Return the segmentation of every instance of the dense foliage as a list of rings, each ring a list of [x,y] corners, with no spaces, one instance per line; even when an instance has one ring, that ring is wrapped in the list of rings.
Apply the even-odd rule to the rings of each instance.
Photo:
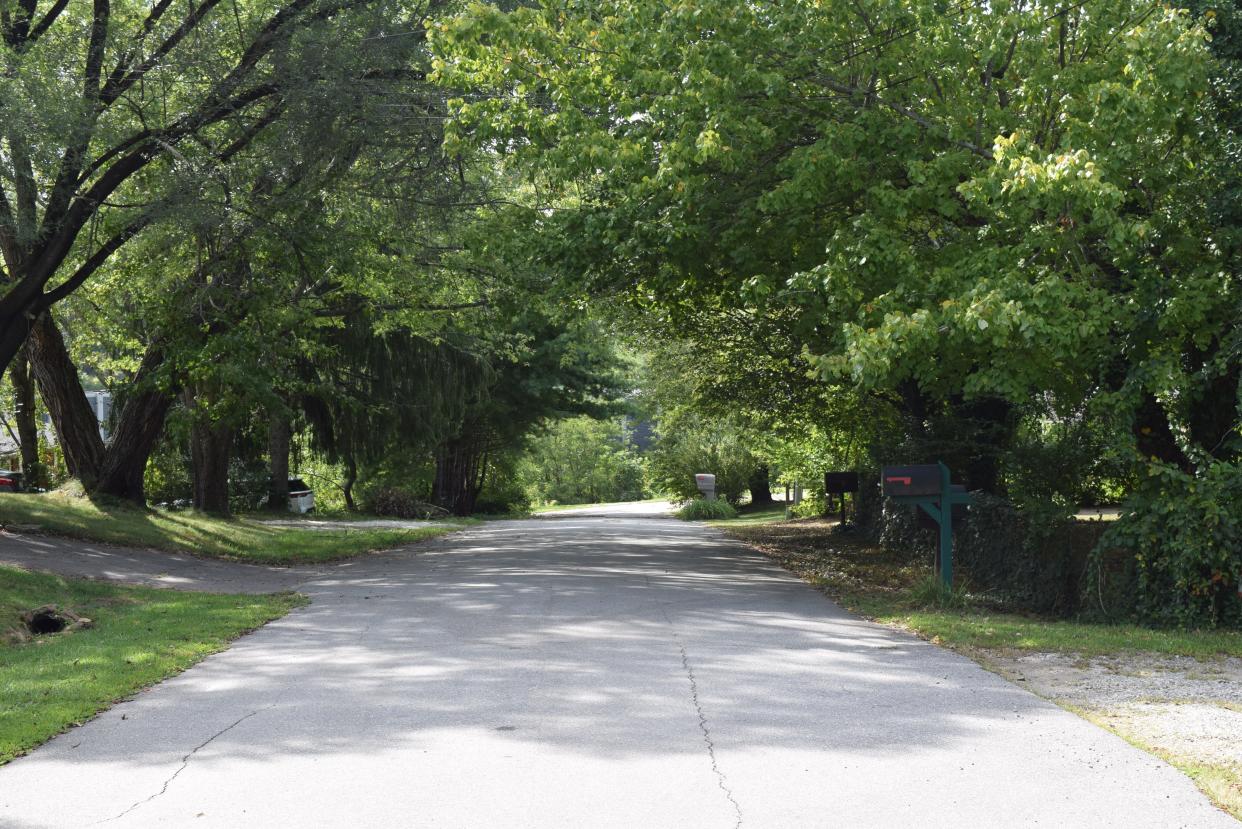
[[[543,251],[585,291],[627,297],[655,329],[733,368],[707,373],[690,403],[705,412],[767,423],[789,443],[782,456],[792,468],[945,459],[972,488],[1013,497],[1031,509],[1133,496],[1116,536],[1137,544],[1145,516],[1176,509],[1189,528],[1203,517],[1180,493],[1239,475],[1242,356],[1237,255],[1233,14],[1200,16],[1132,0],[1080,3],[1014,2],[946,8],[934,3],[663,4],[642,0],[538,4],[507,12],[480,3],[433,31],[440,81],[471,92],[454,100],[451,145],[502,148],[507,162],[541,185],[555,209],[529,215]],[[1160,531],[1148,542],[1171,591],[1146,579],[1144,614],[1153,619],[1214,577],[1222,600],[1238,581],[1227,534]],[[1181,623],[1216,623],[1221,613],[1192,600]],[[1208,28],[1223,35],[1214,56]]]
[[[560,421],[547,431],[531,440],[520,473],[532,502],[552,504],[582,504],[641,500],[647,492],[643,459],[633,444],[625,419],[597,420],[586,416]]]
[[[943,461],[1025,536],[1012,568],[975,543],[975,570],[1066,588],[1045,529],[1085,504],[1121,504],[1122,516],[1097,549],[1096,574],[1122,549],[1134,562],[1138,614],[1153,623],[1238,624],[1242,458],[1242,143],[1242,18],[1236,5],[1175,8],[1133,0],[1013,0],[976,5],[917,0],[672,3],[653,0],[261,0],[77,4],[0,1],[0,361],[4,423],[34,479],[73,475],[90,494],[190,502],[202,510],[285,506],[289,476],[307,472],[330,503],[410,515],[432,508],[458,513],[664,493],[693,498],[695,472],[713,472],[724,500],[765,502],[782,483],[807,489],[803,510],[823,509],[823,472],[857,470],[866,482],[854,516],[861,528],[904,545],[911,537],[874,494],[877,468],[886,463]],[[105,441],[84,388],[113,393]],[[56,429],[55,451],[38,431],[44,411]],[[615,423],[625,409],[643,441]]]

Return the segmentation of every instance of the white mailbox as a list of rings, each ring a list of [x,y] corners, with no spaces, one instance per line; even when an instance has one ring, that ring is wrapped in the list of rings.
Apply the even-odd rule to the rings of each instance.
[[[707,473],[700,473],[695,475],[696,485],[706,500],[715,500],[716,496],[716,475]]]

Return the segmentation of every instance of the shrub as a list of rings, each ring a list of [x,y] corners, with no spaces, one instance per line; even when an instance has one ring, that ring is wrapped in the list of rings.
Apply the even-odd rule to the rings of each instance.
[[[716,520],[731,519],[737,516],[736,510],[727,502],[723,500],[714,500],[696,499],[688,502],[678,510],[677,516],[683,520],[695,521],[700,520]]]
[[[656,439],[648,454],[649,468],[655,488],[682,498],[693,498],[698,492],[694,476],[700,472],[716,475],[716,492],[722,498],[734,504],[748,488],[751,477],[764,462],[752,449],[756,439],[735,424],[680,411],[661,420]]]
[[[959,584],[951,588],[946,586],[937,574],[933,573],[928,575],[912,586],[909,592],[909,598],[912,603],[919,607],[947,609],[957,609],[966,607],[968,594],[965,587]]]
[[[1081,603],[1084,573],[1091,550],[1100,533],[1099,525],[1074,522],[1064,510],[1053,506],[1019,508],[1007,500],[984,493],[975,493],[973,503],[956,529],[954,546],[955,562],[972,580],[1012,606],[1041,613],[1067,615],[1077,611]]]
[[[1109,548],[1122,547],[1133,554],[1135,567],[1136,609],[1142,619],[1150,623],[1183,626],[1236,626],[1242,623],[1242,598],[1237,594],[1242,573],[1242,466],[1218,461],[1193,476],[1171,466],[1152,463],[1148,475],[1126,505],[1122,518],[1113,525],[1097,545],[1092,564],[1098,574],[1105,566],[1104,556]]]
[[[919,508],[897,503],[886,497],[882,497],[879,504],[878,518],[879,522],[877,537],[880,545],[889,551],[908,555],[911,560],[919,558],[928,558],[937,548],[936,535],[934,531],[919,524]]]
[[[369,492],[365,504],[366,510],[378,516],[409,519],[428,519],[446,514],[442,508],[426,503],[411,491],[395,487],[380,487]]]
[[[826,499],[822,492],[804,491],[802,502],[792,506],[790,510],[793,516],[799,518],[822,517],[826,510]]]
[[[1086,569],[1092,552],[1104,529],[1100,522],[1076,522],[1057,507],[1019,508],[1005,499],[984,493],[974,493],[974,502],[954,524],[954,572],[1011,609],[1065,616],[1078,612],[1083,606]],[[883,499],[878,532],[884,548],[928,561],[937,551],[936,532],[920,524],[914,508]],[[1117,589],[1124,581],[1113,577],[1119,560],[1114,556],[1110,563],[1107,598],[1104,583],[1091,582],[1090,595],[1114,610],[1129,610],[1132,604],[1126,591]]]

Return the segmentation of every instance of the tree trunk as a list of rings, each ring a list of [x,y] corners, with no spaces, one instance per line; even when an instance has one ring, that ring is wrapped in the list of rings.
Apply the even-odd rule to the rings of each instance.
[[[352,512],[356,512],[357,508],[353,498],[352,490],[358,478],[356,461],[353,453],[346,455],[344,461],[345,465],[346,475],[342,488],[347,511]]]
[[[206,513],[222,516],[230,515],[229,498],[229,464],[232,446],[233,430],[226,425],[206,422],[202,412],[195,412],[195,394],[188,389],[185,394],[187,406],[195,416],[191,431],[191,453],[194,508]]]
[[[1163,406],[1155,396],[1149,392],[1143,392],[1141,400],[1137,409],[1133,426],[1136,445],[1142,456],[1155,459],[1176,466],[1188,474],[1193,474],[1195,466],[1183,451],[1170,425],[1168,416]]]
[[[134,390],[126,397],[106,451],[94,492],[145,504],[144,474],[148,460],[162,432],[167,415],[173,401],[172,393],[155,387],[151,381],[152,376],[164,361],[164,354],[157,346],[150,346],[132,382]]]
[[[269,420],[268,439],[268,447],[270,468],[269,491],[267,509],[274,512],[287,512],[289,508],[289,460],[291,429],[288,415],[282,411],[272,413]]]
[[[432,501],[455,515],[467,516],[473,513],[482,482],[478,472],[482,453],[474,440],[463,437],[448,441],[436,456],[436,471],[433,483]]]
[[[0,376],[11,366],[27,339],[30,328],[30,323],[23,309],[19,308],[15,311],[11,312],[4,307],[0,307]],[[4,306],[8,296],[1,296],[0,301],[0,306]]]
[[[70,357],[61,334],[50,314],[45,312],[33,325],[27,344],[31,367],[43,399],[51,416],[70,474],[79,479],[88,490],[93,489],[99,476],[105,453],[97,416],[83,392],[77,368]]]
[[[956,406],[957,414],[964,419],[964,425],[969,429],[966,444],[969,448],[964,450],[962,474],[968,489],[1003,496],[1004,490],[1000,462],[1001,456],[1012,444],[1018,420],[1015,407],[1004,399],[984,396]]]
[[[775,502],[770,488],[769,469],[764,465],[757,468],[748,481],[748,486],[751,496],[751,504],[757,506],[766,506]]]
[[[39,435],[34,384],[31,374],[29,360],[24,347],[11,365],[10,377],[14,388],[14,407],[18,441],[20,445],[21,463],[26,487],[41,487],[46,485],[46,477],[39,453]]]

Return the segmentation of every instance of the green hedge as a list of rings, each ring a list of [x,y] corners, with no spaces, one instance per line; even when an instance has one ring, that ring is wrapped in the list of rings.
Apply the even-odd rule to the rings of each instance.
[[[999,497],[976,492],[974,503],[967,509],[965,517],[955,522],[954,559],[956,576],[975,593],[981,593],[1008,609],[1060,616],[1084,614],[1101,615],[1101,606],[1111,615],[1131,616],[1134,606],[1132,556],[1116,552],[1107,553],[1105,569],[1088,573],[1093,552],[1106,528],[1102,522],[1079,522],[1058,510],[1024,510]],[[869,511],[874,523],[868,531],[886,549],[930,562],[936,553],[936,531],[920,525],[914,508],[878,498]]]

